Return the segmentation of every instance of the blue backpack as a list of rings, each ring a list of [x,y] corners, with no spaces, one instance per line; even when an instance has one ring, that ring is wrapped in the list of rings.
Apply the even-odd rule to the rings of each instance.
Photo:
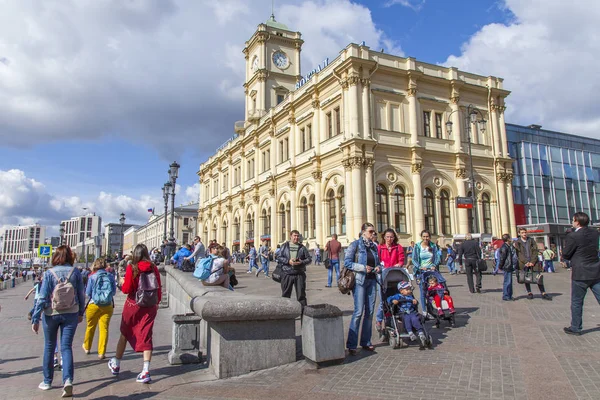
[[[207,280],[211,274],[212,267],[215,257],[212,255],[208,255],[207,257],[199,259],[196,263],[195,269],[193,275],[195,277],[201,280]]]
[[[99,306],[105,306],[113,304],[113,285],[110,278],[108,273],[102,270],[96,273],[96,281],[93,290],[92,295],[92,299],[95,304]]]

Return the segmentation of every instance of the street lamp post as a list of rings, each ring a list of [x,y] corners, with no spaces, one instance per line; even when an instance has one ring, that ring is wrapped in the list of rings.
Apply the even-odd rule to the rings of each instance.
[[[485,132],[487,122],[484,117],[483,113],[476,107],[469,103],[466,110],[465,122],[467,134],[468,148],[470,167],[470,174],[471,196],[473,207],[473,212],[474,220],[473,224],[470,228],[473,234],[476,229],[479,223],[478,220],[478,212],[476,200],[476,192],[474,170],[472,152],[472,147],[471,124],[477,123],[481,132]],[[448,120],[445,122],[447,134],[451,136],[453,123],[450,120],[451,115],[455,112],[460,110],[454,110],[448,116]]]
[[[121,212],[119,221],[121,226],[121,258],[125,257],[124,256],[124,224],[126,220],[125,215],[126,214],[122,213]]]
[[[171,186],[172,186],[170,182],[166,182],[163,186],[162,191],[163,191],[164,209],[164,228],[163,241],[168,239],[167,238],[167,232],[168,202],[170,196],[171,190]]]
[[[168,171],[172,187],[171,190],[171,222],[169,242],[169,247],[170,249],[169,256],[173,255],[176,246],[175,242],[174,233],[174,209],[176,190],[176,181],[178,177],[178,172],[180,165],[175,161],[168,167],[170,167]]]

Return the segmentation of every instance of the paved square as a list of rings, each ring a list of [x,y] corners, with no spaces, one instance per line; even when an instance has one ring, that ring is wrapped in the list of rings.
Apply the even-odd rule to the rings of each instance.
[[[415,346],[395,350],[386,345],[377,345],[375,353],[360,352],[356,357],[348,357],[343,365],[315,370],[303,361],[226,380],[216,380],[203,365],[171,366],[166,361],[171,344],[171,315],[168,309],[160,309],[155,328],[155,354],[150,368],[154,382],[150,385],[135,384],[135,377],[141,369],[142,357],[130,351],[126,352],[119,378],[113,378],[104,361],[97,360],[94,346],[90,355],[85,355],[81,349],[85,325],[79,325],[74,345],[75,363],[75,397],[94,399],[273,399],[379,399],[383,398],[414,399],[545,399],[600,399],[600,309],[592,295],[588,297],[584,313],[584,326],[589,332],[581,337],[566,336],[561,329],[569,323],[570,282],[568,273],[561,269],[558,273],[545,276],[548,289],[555,301],[526,300],[523,286],[515,285],[516,302],[501,302],[501,276],[484,275],[484,293],[477,295],[468,293],[465,275],[447,277],[458,312],[456,328],[431,329],[435,344],[434,350],[420,351]],[[31,286],[30,282],[0,293],[0,399],[54,399],[60,396],[60,387],[43,393],[36,387],[42,379],[41,368],[43,337],[32,334],[26,314],[32,303],[22,299]],[[352,298],[326,287],[326,269],[311,265],[308,274],[308,304],[331,303],[343,309],[346,334],[352,309]],[[244,273],[248,266],[237,265],[240,292],[262,295],[279,295],[279,285],[268,279]],[[119,295],[111,326],[107,357],[114,355],[124,295]],[[54,383],[59,384],[61,375],[58,371]]]

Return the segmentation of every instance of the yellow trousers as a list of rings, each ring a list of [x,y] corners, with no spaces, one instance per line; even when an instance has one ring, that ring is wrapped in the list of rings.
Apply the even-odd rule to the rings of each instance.
[[[85,349],[90,350],[92,345],[96,329],[99,325],[98,355],[103,355],[105,354],[108,337],[109,324],[114,310],[113,305],[101,306],[91,303],[90,302],[86,310],[86,320],[87,324],[84,341],[83,346],[84,344]]]

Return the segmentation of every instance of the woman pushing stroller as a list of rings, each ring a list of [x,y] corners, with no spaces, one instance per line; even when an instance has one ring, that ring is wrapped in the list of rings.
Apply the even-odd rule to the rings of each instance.
[[[423,230],[421,233],[421,241],[416,244],[413,251],[413,264],[414,272],[420,287],[420,297],[423,315],[427,316],[426,299],[426,295],[428,283],[422,276],[425,271],[432,270],[436,271],[440,261],[438,254],[438,249],[435,243],[431,242],[431,233],[427,230]],[[440,274],[438,277],[438,282],[442,283],[446,281]]]

